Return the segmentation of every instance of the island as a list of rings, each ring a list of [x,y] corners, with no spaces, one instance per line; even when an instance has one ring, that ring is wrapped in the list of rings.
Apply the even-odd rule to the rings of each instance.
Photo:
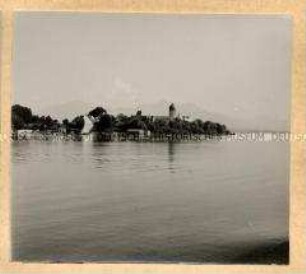
[[[215,136],[229,135],[233,133],[227,129],[225,125],[217,122],[205,121],[198,119],[191,120],[188,116],[178,114],[175,105],[171,103],[168,109],[168,115],[163,116],[151,115],[144,115],[139,108],[134,115],[126,115],[121,113],[115,116],[108,113],[106,109],[100,106],[96,107],[85,114],[79,115],[69,121],[69,119],[64,119],[60,122],[49,115],[45,116],[41,116],[33,114],[31,108],[17,104],[12,106],[11,112],[12,122],[12,135],[13,139],[27,138],[34,134],[74,136],[79,136],[92,134],[99,137],[103,141],[110,141],[116,139],[123,139],[124,135],[127,139],[142,140],[154,140],[163,136],[167,139],[182,138],[194,135]]]

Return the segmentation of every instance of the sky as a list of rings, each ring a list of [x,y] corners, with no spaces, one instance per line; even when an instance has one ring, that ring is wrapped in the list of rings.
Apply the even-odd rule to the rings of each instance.
[[[19,12],[15,18],[15,35],[13,59],[13,102],[27,106],[40,113],[46,110],[57,112],[57,106],[64,105],[68,112],[71,105],[100,105],[109,110],[143,108],[150,105],[157,105],[161,102],[170,102],[200,109],[214,117],[222,117],[234,127],[249,127],[253,129],[288,130],[290,118],[291,61],[292,23],[290,17],[281,15],[178,15],[78,13],[40,12]]]

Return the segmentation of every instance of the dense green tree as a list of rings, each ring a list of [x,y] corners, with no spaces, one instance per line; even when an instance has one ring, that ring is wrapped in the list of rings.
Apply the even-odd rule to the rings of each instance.
[[[69,125],[69,121],[66,117],[63,121],[62,119],[62,123],[64,126],[68,126]]]
[[[88,113],[88,115],[93,117],[96,118],[102,115],[107,114],[107,111],[102,107],[97,107],[95,108]]]
[[[12,128],[15,130],[23,129],[40,130],[42,131],[47,130],[57,131],[59,127],[59,124],[57,120],[52,119],[52,117],[48,115],[47,117],[43,116],[34,115],[32,114],[32,110],[30,108],[19,105],[13,105],[11,109],[12,113]]]
[[[69,132],[74,131],[76,133],[80,133],[84,127],[85,123],[84,116],[82,115],[80,116],[78,116],[73,119],[70,123],[68,121]],[[66,120],[65,123],[67,122]]]
[[[11,109],[12,117],[12,128],[17,130],[20,129],[25,129],[32,119],[32,111],[30,108],[26,107],[16,104],[17,105],[13,105]]]
[[[108,114],[103,114],[105,115],[101,115],[98,120],[94,123],[93,129],[94,131],[103,132],[111,132],[113,129],[113,121],[112,116]]]
[[[129,125],[129,119],[130,121],[129,117],[121,113],[119,114],[115,117],[115,122],[114,124],[115,130],[123,132],[127,130]]]
[[[24,121],[22,117],[13,112],[12,115],[12,128],[15,130],[24,129],[25,125]]]
[[[19,116],[20,120],[21,118],[25,124],[30,123],[32,119],[32,110],[30,108],[26,107],[17,104],[12,106],[12,114],[13,114],[16,116],[14,117]]]

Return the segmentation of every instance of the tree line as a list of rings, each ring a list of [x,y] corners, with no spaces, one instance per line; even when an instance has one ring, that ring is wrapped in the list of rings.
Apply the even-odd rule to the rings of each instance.
[[[147,131],[149,131],[154,134],[196,134],[219,135],[225,135],[230,134],[230,132],[225,125],[219,123],[197,119],[193,121],[189,121],[178,118],[170,119],[166,119],[150,116],[142,115],[141,111],[137,111],[135,115],[128,116],[121,113],[116,116],[110,114],[102,107],[97,107],[88,112],[87,116],[90,118],[93,124],[92,131],[105,133],[118,132],[126,132],[131,129],[137,129]],[[56,119],[53,119],[50,115],[46,116],[42,116],[34,115],[30,108],[19,105],[12,105],[12,130],[26,129],[42,131],[42,132],[46,131],[59,132],[61,128],[64,128],[67,134],[73,133],[78,134],[82,132],[85,124],[85,120],[83,115],[77,116],[70,121],[65,119],[60,122]]]
[[[57,119],[53,119],[50,115],[45,116],[41,116],[33,114],[31,109],[27,107],[16,104],[12,106],[11,110],[12,128],[14,130],[26,129],[30,130],[47,131],[58,132],[62,126],[66,128],[68,133],[72,131],[81,132],[84,126],[84,116],[79,116],[75,117],[72,121],[65,119],[60,123]]]

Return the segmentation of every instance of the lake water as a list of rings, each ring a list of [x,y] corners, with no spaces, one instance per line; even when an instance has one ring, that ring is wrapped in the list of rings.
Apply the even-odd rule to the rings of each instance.
[[[171,143],[163,142],[158,143],[112,142],[107,143],[62,141],[55,142],[41,141],[28,141],[12,142],[12,231],[13,259],[25,261],[149,261],[160,262],[167,261],[223,263],[233,262],[247,250],[288,240],[289,220],[289,144],[284,142],[270,142],[224,141],[211,140],[199,142]]]

